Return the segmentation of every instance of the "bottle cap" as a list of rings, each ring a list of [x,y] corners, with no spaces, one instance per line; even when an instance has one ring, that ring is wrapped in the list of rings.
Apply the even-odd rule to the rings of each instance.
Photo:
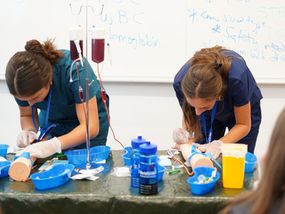
[[[147,142],[142,136],[138,136],[138,137],[132,140],[131,143],[133,149],[138,149],[140,145],[141,145]]]
[[[150,144],[152,143],[148,141],[143,144],[139,146],[139,152],[142,154],[149,155],[156,154],[157,150],[157,146],[154,144]]]

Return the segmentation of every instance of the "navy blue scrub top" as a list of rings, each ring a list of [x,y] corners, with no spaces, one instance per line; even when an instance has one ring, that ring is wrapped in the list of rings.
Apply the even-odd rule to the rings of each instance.
[[[72,82],[70,82],[70,69],[72,62],[70,58],[70,52],[66,50],[60,50],[64,53],[64,57],[59,59],[59,61],[52,66],[53,73],[52,86],[52,93],[50,111],[48,121],[49,121],[49,125],[53,123],[57,125],[50,133],[50,137],[59,136],[66,134],[74,129],[79,123],[76,112],[76,108],[75,104],[81,103],[78,91],[78,77],[76,71],[76,65],[74,64],[72,72]],[[109,126],[108,123],[108,119],[101,96],[100,85],[91,67],[88,62],[89,93],[89,100],[95,96],[96,96],[100,126],[99,134],[95,138],[90,140],[90,146],[105,145],[108,133]],[[34,104],[36,108],[40,109],[39,120],[41,128],[45,126],[45,116],[48,100],[48,95],[44,101]],[[84,68],[79,65],[80,80],[84,95],[84,102],[86,99],[86,90],[85,77],[86,71],[84,66]],[[16,99],[19,106],[30,106],[27,102]],[[84,143],[74,148],[86,148],[85,143]],[[107,95],[107,103],[109,106],[109,99]]]
[[[232,59],[231,67],[228,74],[228,82],[227,89],[222,100],[218,102],[217,110],[215,116],[213,124],[213,131],[212,140],[217,140],[224,136],[226,128],[231,129],[235,124],[234,106],[242,106],[246,104],[250,101],[251,107],[251,130],[248,135],[241,139],[236,143],[243,143],[248,145],[248,151],[253,153],[255,146],[261,120],[261,116],[260,101],[262,99],[262,95],[260,89],[259,89],[253,76],[246,64],[245,60],[238,54],[233,51],[229,50],[224,52],[224,54]],[[181,82],[184,77],[188,71],[191,65],[187,62],[179,71],[175,76],[173,86],[176,93],[176,96],[179,102],[181,107],[183,102],[184,96],[181,87]],[[203,113],[206,117],[207,131],[210,127],[210,110]],[[206,137],[202,130],[203,135],[204,139],[197,143],[206,144]]]

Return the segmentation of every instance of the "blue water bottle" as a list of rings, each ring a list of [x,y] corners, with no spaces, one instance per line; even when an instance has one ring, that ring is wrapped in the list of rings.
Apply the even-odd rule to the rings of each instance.
[[[145,143],[146,143],[146,141],[142,136],[138,136],[138,137],[134,139],[131,141],[132,151],[132,157],[131,174],[131,187],[134,188],[138,188],[139,186],[139,171],[138,173],[139,167],[139,146]]]
[[[139,170],[139,193],[143,195],[150,195],[157,194],[158,192],[157,170],[157,156],[156,154],[157,150],[157,146],[149,142],[145,142],[147,143],[141,145],[139,148],[140,155]]]

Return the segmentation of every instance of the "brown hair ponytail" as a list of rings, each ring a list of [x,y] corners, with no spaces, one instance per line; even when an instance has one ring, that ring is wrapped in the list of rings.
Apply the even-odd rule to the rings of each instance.
[[[12,95],[20,97],[25,96],[30,96],[34,94],[41,89],[49,84],[52,78],[52,64],[56,63],[60,57],[63,57],[64,55],[60,50],[56,50],[51,40],[48,40],[42,44],[36,40],[31,40],[26,43],[25,47],[26,51],[17,52],[9,61],[6,67],[6,71],[5,76],[7,85],[9,90]]]
[[[25,49],[27,51],[35,54],[39,54],[43,56],[45,58],[50,61],[51,64],[53,64],[57,62],[59,58],[63,57],[63,53],[61,51],[57,50],[53,44],[53,41],[49,39],[42,44],[37,40],[31,40],[26,42]]]
[[[189,60],[190,66],[189,70],[183,79],[181,83],[181,87],[185,98],[217,99],[219,97],[223,97],[227,87],[227,80],[228,72],[231,66],[231,59],[225,56],[223,52],[228,51],[219,46],[214,46],[216,47],[202,49],[194,54],[194,56]],[[195,113],[195,109],[188,104],[185,99],[183,106],[184,121],[186,126],[189,130],[187,131],[194,131],[196,140],[200,139],[202,136],[200,128],[200,123],[198,118]]]

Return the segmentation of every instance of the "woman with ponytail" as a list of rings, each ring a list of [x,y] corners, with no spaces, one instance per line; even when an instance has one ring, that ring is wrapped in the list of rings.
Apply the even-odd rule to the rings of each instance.
[[[178,100],[183,112],[183,121],[182,125],[183,129],[177,129],[181,132],[186,132],[191,133],[187,142],[190,146],[193,142],[200,144],[206,145],[199,148],[219,152],[219,147],[221,143],[242,143],[248,145],[248,151],[253,153],[255,146],[261,120],[261,113],[260,102],[262,95],[258,86],[244,59],[237,53],[231,50],[228,50],[219,46],[209,48],[205,48],[195,53],[193,57],[185,64],[176,75],[173,84],[176,94]],[[177,148],[182,143],[176,140]],[[175,133],[176,136],[182,133]]]
[[[18,136],[17,142],[17,146],[23,148],[36,158],[45,158],[66,149],[73,148],[85,148],[86,134],[86,92],[85,75],[88,71],[89,83],[89,124],[90,142],[91,146],[100,145],[105,145],[108,132],[108,117],[105,109],[109,102],[107,94],[105,100],[102,100],[100,86],[99,82],[86,59],[82,67],[80,64],[74,64],[70,57],[70,52],[66,50],[57,50],[51,40],[46,40],[43,44],[36,40],[31,40],[26,43],[25,50],[15,53],[8,62],[5,75],[8,88],[10,92],[14,97],[19,107],[20,113],[20,120],[22,130]],[[36,141],[45,141],[38,143],[32,143]]]

